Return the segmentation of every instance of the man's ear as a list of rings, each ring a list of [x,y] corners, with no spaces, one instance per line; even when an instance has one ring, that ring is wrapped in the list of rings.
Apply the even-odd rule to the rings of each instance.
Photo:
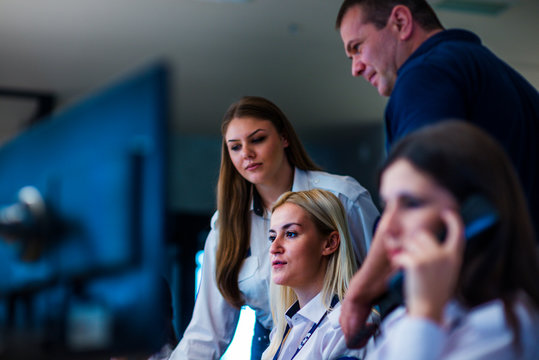
[[[333,253],[339,248],[340,242],[340,236],[338,231],[333,231],[327,238],[325,241],[324,247],[322,251],[322,255],[329,255]]]
[[[391,29],[397,32],[400,40],[408,40],[411,36],[413,32],[413,26],[414,24],[413,17],[410,10],[407,6],[401,5],[396,5],[392,10],[388,22],[391,25]]]

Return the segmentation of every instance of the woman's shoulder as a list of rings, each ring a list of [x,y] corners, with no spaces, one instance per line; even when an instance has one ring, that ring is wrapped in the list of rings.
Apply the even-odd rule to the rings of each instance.
[[[507,326],[507,318],[505,313],[506,311],[504,303],[501,299],[496,299],[480,305],[470,310],[467,314],[467,322],[483,327],[486,329],[503,328]],[[537,329],[539,325],[539,309],[531,304],[531,302],[525,294],[518,294],[513,303],[512,308],[518,320],[522,326],[531,330],[533,328]]]
[[[319,188],[330,191],[336,194],[341,194],[349,198],[354,199],[367,192],[367,191],[354,177],[349,176],[333,174],[322,171],[303,171],[303,175],[308,185],[309,189],[314,188]]]
[[[498,343],[502,344],[505,341],[508,345],[508,349],[511,349],[515,334],[509,325],[505,305],[501,299],[496,299],[483,304],[476,307],[467,312],[464,319],[457,321],[455,332],[465,334],[469,341],[473,341],[473,337],[469,334],[475,334],[474,336],[488,336],[491,338],[496,338]],[[512,305],[512,309],[518,323],[519,333],[519,341],[522,349],[526,355],[521,358],[528,359],[528,354],[533,354],[539,352],[539,344],[537,340],[539,337],[539,310],[536,306],[532,305],[528,298],[522,294],[519,294]]]
[[[218,214],[218,210],[216,210],[212,216],[210,221],[210,225],[211,229],[215,230],[217,228]]]
[[[531,355],[531,358],[538,358],[535,356],[539,355],[539,336],[539,308],[535,306],[527,295],[523,294],[519,294],[514,306],[515,314],[518,319],[522,341],[522,347],[526,353]]]

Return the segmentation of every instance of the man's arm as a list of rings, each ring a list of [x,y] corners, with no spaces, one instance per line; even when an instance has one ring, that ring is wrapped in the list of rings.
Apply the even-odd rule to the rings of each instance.
[[[339,320],[341,327],[346,339],[347,346],[350,348],[358,348],[364,346],[370,334],[366,325],[366,321],[376,300],[387,291],[387,279],[391,271],[390,265],[385,252],[383,241],[378,237],[376,232],[372,242],[370,250],[362,266],[352,279],[342,304],[341,314]]]

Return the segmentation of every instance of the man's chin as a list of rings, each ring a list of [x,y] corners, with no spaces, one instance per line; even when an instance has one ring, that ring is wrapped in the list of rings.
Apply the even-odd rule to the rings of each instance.
[[[379,95],[386,97],[389,97],[391,95],[392,89],[390,89],[386,87],[377,87]]]
[[[391,84],[385,81],[380,81],[384,79],[382,78],[380,78],[376,84],[374,84],[380,96],[388,97],[391,95],[393,88],[393,84]]]

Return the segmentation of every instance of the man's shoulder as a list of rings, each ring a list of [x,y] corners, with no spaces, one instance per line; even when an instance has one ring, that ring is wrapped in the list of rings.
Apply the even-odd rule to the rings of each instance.
[[[448,29],[440,32],[427,39],[416,51],[417,54],[412,54],[412,58],[415,55],[419,56],[426,55],[427,58],[433,54],[442,53],[446,53],[448,48],[452,51],[474,51],[485,48],[477,35],[467,30],[459,29]]]
[[[456,29],[449,29],[436,34],[426,40],[405,62],[399,70],[398,74],[400,78],[405,78],[409,76],[408,72],[414,74],[409,78],[415,78],[420,75],[430,76],[431,70],[446,72],[450,72],[463,64],[469,64],[478,59],[495,56],[488,49],[483,46],[480,39],[473,33],[466,30]]]

